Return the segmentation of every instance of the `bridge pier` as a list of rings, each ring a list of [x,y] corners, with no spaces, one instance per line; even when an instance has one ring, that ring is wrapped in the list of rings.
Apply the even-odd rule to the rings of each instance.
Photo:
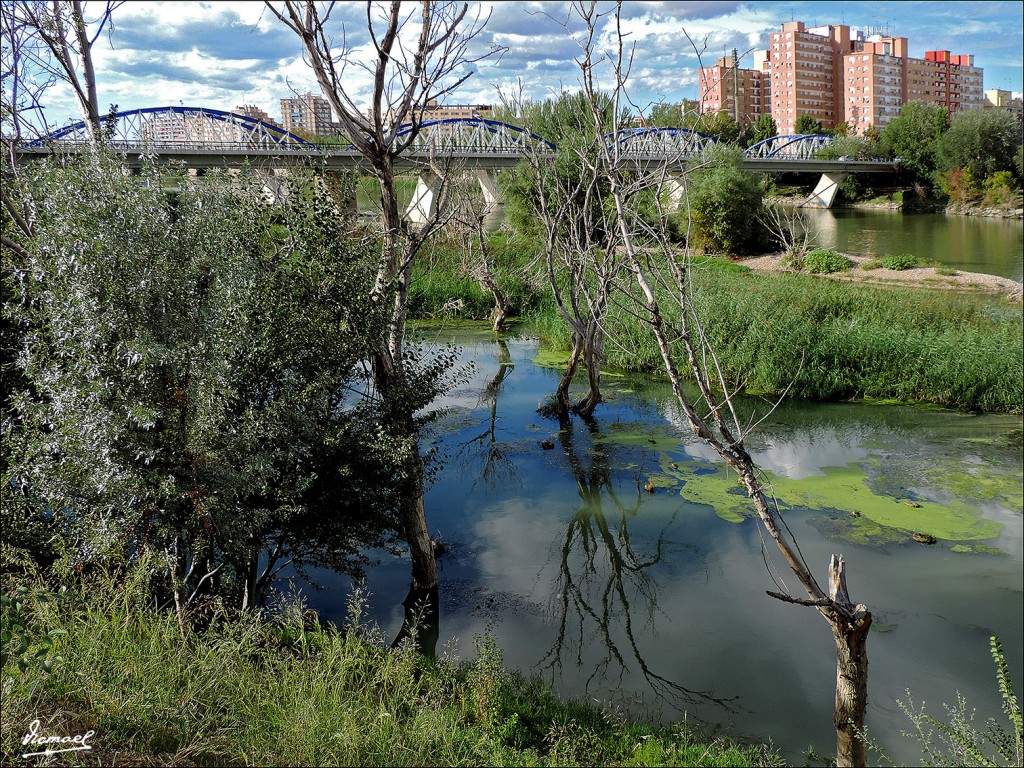
[[[664,187],[668,195],[668,198],[672,206],[678,207],[684,199],[687,188],[686,176],[682,174],[678,175],[669,175],[665,180]]]
[[[845,172],[834,171],[823,174],[814,190],[806,202],[804,206],[812,207],[831,208],[838,192],[839,185],[849,174]]]
[[[441,178],[428,169],[424,169],[417,177],[417,184],[410,202],[405,211],[405,218],[415,226],[421,226],[437,213],[437,197],[440,190]],[[491,170],[476,170],[475,175],[481,189],[486,208],[484,223],[484,231],[494,231],[499,227],[504,215],[504,204],[498,188],[496,173]]]

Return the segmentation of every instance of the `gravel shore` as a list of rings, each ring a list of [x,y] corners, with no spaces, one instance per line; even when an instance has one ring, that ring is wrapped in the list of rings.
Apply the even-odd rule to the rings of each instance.
[[[1006,278],[988,274],[959,271],[952,275],[940,275],[933,267],[922,267],[896,271],[880,268],[869,270],[863,270],[860,266],[871,258],[866,256],[846,255],[856,265],[846,272],[817,276],[832,279],[866,284],[970,290],[976,290],[1005,295],[1016,301],[1022,300],[1022,283]],[[782,266],[783,254],[778,253],[739,260],[741,264],[757,271],[774,272],[784,272],[791,271]]]

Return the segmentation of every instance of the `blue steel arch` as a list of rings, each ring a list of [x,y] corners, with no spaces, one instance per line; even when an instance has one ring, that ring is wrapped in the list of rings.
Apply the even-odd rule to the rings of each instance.
[[[418,135],[430,134],[440,127],[454,134],[454,129],[468,129],[460,132],[463,137],[475,134],[492,136],[498,139],[509,139],[507,147],[520,146],[526,139],[541,143],[551,150],[556,150],[555,144],[521,127],[499,121],[471,117],[469,118],[448,118],[424,121],[418,125]],[[407,136],[417,126],[412,123],[405,123],[400,126],[397,136],[402,137]],[[491,145],[501,143],[495,140]]]
[[[796,156],[802,158],[810,157],[812,153],[823,148],[832,142],[835,137],[827,134],[794,134],[790,135],[776,136],[760,141],[743,151],[745,156],[752,157],[768,158],[782,156]]]
[[[718,142],[714,137],[698,131],[686,128],[663,127],[643,128],[627,128],[605,134],[601,139],[608,145],[614,145],[624,156],[630,156],[651,158],[662,157],[666,158],[681,157],[699,153]]]
[[[668,127],[644,127],[640,128],[628,128],[604,134],[605,141],[614,138],[620,143],[640,137],[651,135],[664,135],[672,137],[681,136],[694,136],[714,142],[718,141],[712,136],[692,129]]]
[[[213,108],[185,106],[164,106],[120,111],[104,118],[104,122],[112,118],[117,120],[119,125],[124,122],[133,123],[132,118],[141,118],[147,115],[158,116],[162,114],[208,118],[212,120],[249,129],[253,135],[270,140],[275,147],[297,146],[304,149],[320,151],[316,145],[278,126],[269,124],[251,117]],[[39,146],[58,141],[67,140],[76,134],[88,135],[84,120],[68,125],[31,142],[28,146]],[[121,141],[138,141],[135,137]]]

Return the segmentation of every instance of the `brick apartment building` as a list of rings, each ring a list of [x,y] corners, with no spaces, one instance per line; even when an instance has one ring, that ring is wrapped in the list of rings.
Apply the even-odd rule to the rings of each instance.
[[[329,135],[335,133],[335,128],[331,120],[332,115],[329,102],[323,98],[308,92],[299,97],[280,100],[282,116],[281,125],[287,132],[300,131],[312,136]]]
[[[700,89],[702,112],[709,113],[724,111],[743,127],[752,126],[765,108],[763,89],[764,80],[763,73],[760,69],[745,69],[738,66],[737,53],[734,49],[732,57],[720,57],[713,67],[700,68]]]
[[[944,106],[952,113],[962,109],[984,108],[983,69],[974,66],[973,55],[928,50],[923,59],[909,57],[907,37],[868,36],[845,25],[830,25],[808,28],[801,20],[784,23],[781,31],[770,34],[768,50],[754,52],[754,69],[739,70],[735,62],[725,67],[721,58],[716,66],[701,70],[702,107],[705,111],[736,110],[727,91],[734,76],[751,91],[759,73],[762,110],[770,112],[782,135],[793,133],[799,116],[810,115],[827,131],[844,122],[859,135],[871,128],[879,130],[898,114],[904,103],[915,100]]]

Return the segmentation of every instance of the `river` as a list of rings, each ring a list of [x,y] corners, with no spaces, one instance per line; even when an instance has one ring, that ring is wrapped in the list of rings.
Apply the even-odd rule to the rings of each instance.
[[[1021,220],[933,213],[904,213],[886,209],[838,208],[834,209],[804,209],[813,224],[821,246],[847,253],[882,258],[887,255],[910,253],[923,260],[934,261],[960,270],[997,275],[1024,282],[1024,224]]]
[[[834,755],[831,710],[834,696],[835,650],[829,627],[813,609],[777,602],[764,592],[778,589],[763,552],[780,580],[798,590],[755,519],[750,519],[743,495],[704,446],[687,433],[666,384],[643,376],[611,376],[595,422],[564,431],[536,411],[556,386],[558,371],[536,364],[537,341],[480,334],[458,336],[463,362],[473,364],[462,384],[438,404],[445,411],[430,433],[442,467],[427,495],[428,524],[447,546],[441,565],[440,652],[472,657],[474,636],[492,632],[509,666],[542,676],[565,696],[594,698],[617,710],[670,722],[685,718],[723,726],[732,735],[772,741],[792,764],[806,764],[805,750]],[[907,689],[936,715],[961,692],[983,718],[1001,713],[987,638],[1001,636],[1018,687],[1022,674],[1024,611],[1022,584],[1021,418],[905,406],[790,402],[775,411],[748,442],[756,461],[772,475],[789,524],[809,562],[824,580],[830,553],[841,552],[847,560],[850,596],[872,608],[868,730],[897,761],[917,763],[921,756],[899,730],[911,727],[896,705]],[[371,616],[392,638],[400,627],[409,577],[408,559],[378,552],[379,563],[367,572]],[[342,621],[349,581],[327,571],[311,574],[322,589],[305,591],[311,605],[327,618]],[[926,546],[909,538],[913,531],[933,533],[940,541]],[[764,402],[744,400],[743,409],[764,408]]]

